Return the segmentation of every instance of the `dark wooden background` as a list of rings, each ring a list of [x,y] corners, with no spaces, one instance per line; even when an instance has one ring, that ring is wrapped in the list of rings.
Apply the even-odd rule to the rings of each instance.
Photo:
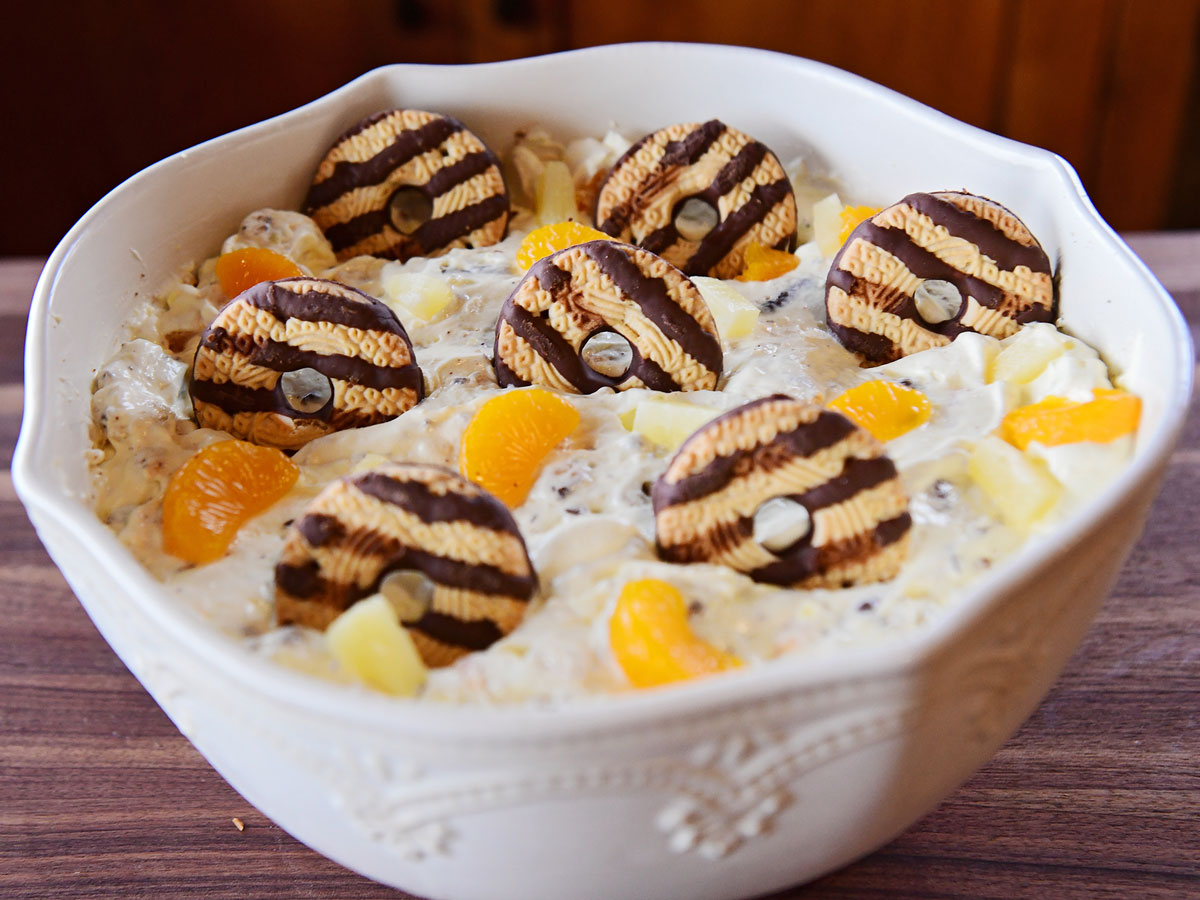
[[[1075,165],[1102,213],[1120,230],[1200,227],[1200,82],[1196,63],[1200,32],[1200,0],[654,0],[243,0],[86,2],[7,4],[0,33],[0,121],[5,126],[0,151],[7,214],[0,217],[0,254],[45,254],[92,203],[123,179],[170,153],[312,100],[371,68],[390,62],[448,63],[493,60],[628,40],[686,40],[758,46],[818,59],[864,75],[981,127],[1058,151]],[[514,98],[514,105],[536,106],[535,96]]]
[[[1187,428],[1144,536],[1084,643],[1043,705],[996,757],[916,827],[872,856],[809,886],[781,893],[774,900],[933,900],[1194,900],[1200,896],[1200,529],[1200,403],[1194,402]],[[99,637],[41,546],[12,490],[9,468],[21,410],[21,345],[29,299],[40,261],[0,261],[0,898],[147,900],[220,897],[241,900],[379,900],[404,896],[360,877],[309,851],[255,811],[218,777],[164,716]],[[1200,338],[1200,237],[1197,233],[1139,236],[1132,240],[1174,295]]]

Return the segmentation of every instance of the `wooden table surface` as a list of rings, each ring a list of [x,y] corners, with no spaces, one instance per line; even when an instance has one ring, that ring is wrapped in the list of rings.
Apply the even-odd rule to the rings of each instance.
[[[1184,437],[1146,530],[1112,595],[1062,678],[1037,712],[991,762],[910,831],[873,855],[813,884],[776,895],[775,899],[928,898],[1071,900],[1077,898],[1200,898],[1200,523],[1200,410],[1194,401]],[[19,426],[24,323],[40,260],[0,260],[0,710],[0,898],[231,898],[259,900],[403,897],[334,864],[296,842],[237,795],[183,738],[103,642],[43,549],[14,494],[8,469]],[[1200,331],[1200,233],[1131,235],[1130,242],[1159,275],[1189,319],[1195,339]]]

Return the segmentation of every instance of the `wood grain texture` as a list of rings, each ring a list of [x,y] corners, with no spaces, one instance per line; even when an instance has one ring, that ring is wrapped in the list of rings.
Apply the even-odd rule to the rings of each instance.
[[[1083,645],[1044,704],[995,758],[923,821],[879,852],[813,884],[774,895],[776,900],[843,900],[847,898],[944,898],[948,900],[1061,900],[1151,898],[1186,900],[1200,895],[1200,564],[1196,560],[1200,498],[1200,404],[1195,404],[1144,536]],[[39,261],[0,261],[0,663],[0,898],[98,898],[127,900],[225,897],[254,900],[399,898],[405,896],[370,882],[304,848],[254,810],[214,773],[170,723],[99,637],[40,544],[13,492],[8,472],[21,406],[19,362],[26,309]],[[1200,233],[1170,236],[1136,235],[1131,242],[1152,266],[1158,266],[1200,338]]]

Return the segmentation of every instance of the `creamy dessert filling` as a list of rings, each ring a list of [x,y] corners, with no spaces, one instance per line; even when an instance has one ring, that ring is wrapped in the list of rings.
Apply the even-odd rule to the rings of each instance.
[[[691,636],[741,665],[755,665],[786,654],[832,655],[847,647],[881,642],[932,622],[962,596],[966,585],[1099,491],[1123,467],[1132,449],[1131,433],[1103,434],[1103,440],[1047,438],[1036,414],[1103,398],[1114,385],[1096,351],[1047,322],[1029,321],[1002,339],[963,331],[886,364],[865,368],[826,325],[826,278],[834,261],[827,234],[800,245],[792,269],[760,281],[694,277],[720,333],[721,371],[715,389],[665,393],[642,387],[564,395],[579,422],[546,456],[524,499],[510,510],[540,585],[521,623],[490,646],[404,684],[421,699],[466,703],[559,703],[590,694],[630,690],[637,681],[615,647],[615,617],[627,586],[655,578],[679,591]],[[338,661],[337,646],[353,644],[346,628],[328,633],[302,625],[276,625],[274,574],[291,526],[328,484],[397,463],[421,463],[459,470],[463,435],[483,404],[510,388],[501,388],[493,362],[500,312],[523,276],[514,263],[529,231],[589,202],[628,143],[613,133],[563,147],[539,132],[520,139],[509,157],[515,204],[507,237],[493,245],[398,261],[362,255],[340,261],[319,226],[302,213],[268,209],[251,212],[221,252],[263,247],[289,259],[301,275],[338,282],[388,305],[403,325],[424,380],[424,398],[388,422],[326,433],[295,450],[295,486],[241,526],[226,554],[207,564],[189,564],[163,547],[163,497],[174,474],[205,448],[230,438],[225,431],[197,426],[187,385],[202,333],[229,301],[217,273],[217,257],[186,267],[133,317],[128,338],[99,370],[93,391],[95,509],[174,601],[187,605],[254,652],[318,676],[349,683],[365,680]],[[665,562],[658,551],[652,491],[680,444],[705,423],[748,402],[779,394],[869,418],[883,408],[874,381],[893,389],[885,401],[912,418],[879,438],[907,496],[911,525],[899,574],[878,583],[796,589],[760,583],[724,564]],[[774,500],[755,513],[751,536],[769,553],[782,552],[812,529],[816,518],[798,504]],[[360,606],[376,620],[390,607],[402,622],[428,609],[428,589],[410,577],[384,579],[379,589],[387,603]],[[611,340],[583,359],[607,385],[629,365],[630,347]],[[943,288],[920,298],[914,308],[943,333],[955,302]],[[325,384],[308,372],[289,388],[296,404],[322,405]],[[793,166],[796,197],[811,197],[815,190]],[[571,199],[552,187],[565,170]],[[407,660],[414,652],[402,642],[388,653]],[[755,265],[744,247],[738,265]]]

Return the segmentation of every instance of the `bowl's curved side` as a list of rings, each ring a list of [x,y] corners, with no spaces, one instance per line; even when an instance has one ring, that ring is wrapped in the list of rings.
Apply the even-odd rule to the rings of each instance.
[[[1073,651],[1108,591],[1150,505],[1148,491],[1087,532],[1080,550],[1048,572],[1034,571],[945,648],[880,678],[811,680],[748,699],[711,704],[704,714],[679,717],[659,728],[576,735],[572,741],[525,740],[520,750],[472,740],[398,741],[387,727],[339,725],[274,702],[241,682],[236,671],[213,668],[201,652],[175,644],[154,620],[123,600],[121,577],[77,552],[77,538],[44,521],[38,527],[62,554],[67,579],[88,601],[96,625],[186,736],[249,801],[310,847],[374,879],[432,898],[689,897],[726,898],[762,893],[819,876],[875,849],[909,826],[983,763],[1036,706]]]
[[[795,883],[866,852],[910,823],[983,761],[1035,706],[1073,649],[1137,536],[1185,412],[1193,368],[1187,330],[1166,293],[1093,212],[1072,171],[1052,155],[986,135],[892,93],[821,65],[765,52],[687,45],[607,47],[512,63],[465,67],[396,66],[378,70],[301,109],[170,158],[127,182],[90,211],[55,250],[37,287],[26,350],[27,400],[13,481],[47,547],[106,638],[186,734],[240,792],[304,841],[365,874],[434,897],[512,896],[577,896],[588,883],[602,896],[736,895]],[[132,303],[197,251],[211,252],[246,208],[297,203],[315,161],[347,123],[386,106],[418,103],[453,113],[500,147],[513,126],[511,101],[537,92],[537,120],[570,135],[612,118],[633,129],[719,115],[763,139],[783,156],[804,151],[816,167],[837,159],[840,174],[878,202],[916,190],[967,186],[1016,208],[1062,266],[1061,290],[1070,330],[1104,348],[1110,361],[1147,400],[1144,432],[1130,469],[1077,516],[976,587],[945,620],[921,634],[826,661],[795,659],[674,690],[598,700],[572,709],[460,710],[392,702],[316,682],[255,659],[167,597],[90,511],[85,457],[90,373],[105,358]],[[887,161],[862,137],[867,124],[891,137]],[[98,329],[93,310],[97,295],[116,301],[115,314]],[[745,82],[764,86],[747,97]]]

